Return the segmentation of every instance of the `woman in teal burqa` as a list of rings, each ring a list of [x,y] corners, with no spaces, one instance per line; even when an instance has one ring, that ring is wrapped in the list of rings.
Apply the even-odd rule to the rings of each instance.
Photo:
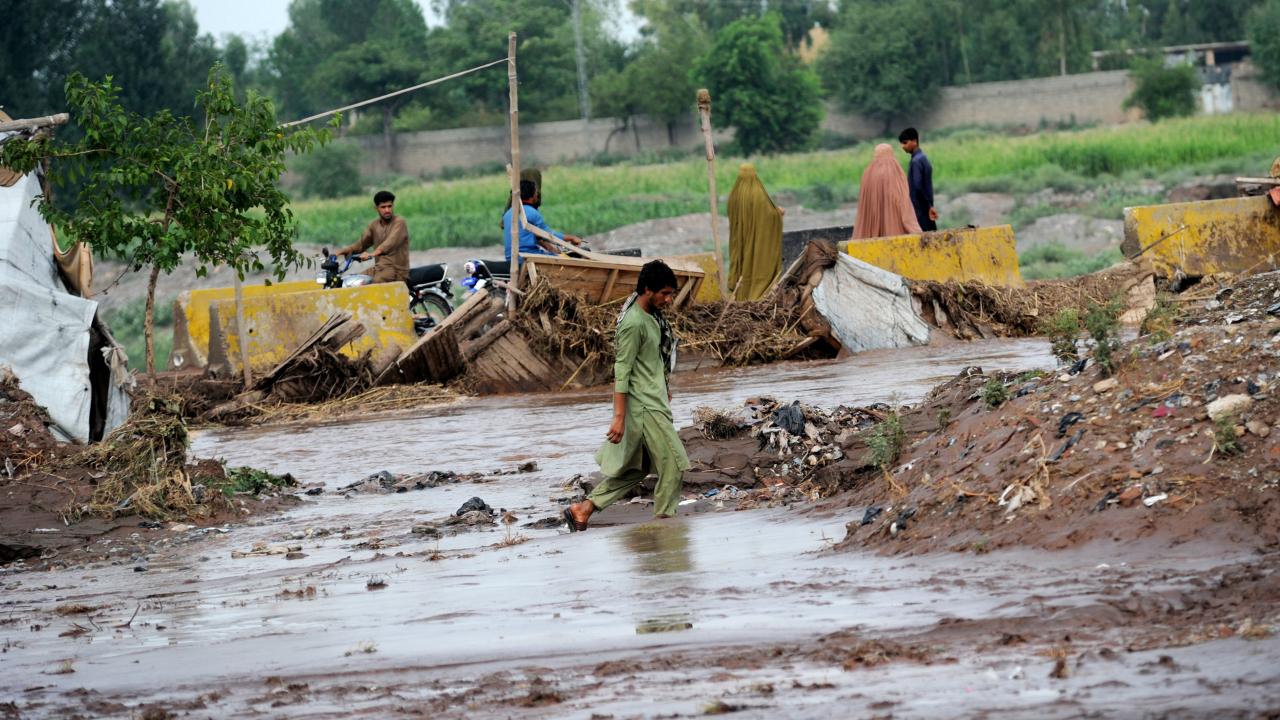
[[[613,401],[613,419],[596,459],[605,478],[586,499],[569,507],[562,513],[570,531],[585,531],[591,515],[625,497],[651,472],[656,471],[659,477],[654,494],[654,515],[659,518],[674,517],[679,502],[683,473],[689,466],[688,458],[673,425],[668,377],[675,363],[675,337],[661,310],[670,305],[676,291],[675,273],[659,259],[644,265],[639,275],[636,292],[628,298],[618,316],[615,334],[615,381]]]

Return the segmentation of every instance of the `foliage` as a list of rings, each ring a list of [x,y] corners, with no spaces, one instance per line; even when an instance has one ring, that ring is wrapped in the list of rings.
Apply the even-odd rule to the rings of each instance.
[[[889,472],[900,455],[906,438],[900,417],[897,412],[891,411],[885,418],[873,428],[867,440],[868,445],[871,450],[871,462],[885,472]]]
[[[1120,347],[1119,330],[1119,318],[1124,309],[1124,304],[1117,297],[1105,304],[1089,303],[1082,323],[1095,342],[1092,358],[1101,370],[1104,377],[1110,377],[1116,370],[1116,360],[1113,353]]]
[[[1214,421],[1213,438],[1214,438],[1213,451],[1228,455],[1240,454],[1243,450],[1240,441],[1240,433],[1235,429],[1239,419],[1232,415],[1224,415]]]
[[[356,143],[338,141],[294,159],[292,169],[301,176],[300,191],[305,197],[332,198],[359,194],[362,190],[359,164],[360,148]]]
[[[509,31],[517,32],[517,57],[523,82],[520,88],[520,118],[523,123],[579,117],[578,92],[571,4],[562,0],[439,0],[435,3],[436,15],[444,20],[444,26],[431,29],[428,38],[432,76],[440,76],[506,57]],[[508,79],[504,70],[497,68],[467,76],[423,91],[427,103],[445,113],[462,112],[477,107],[506,114],[508,99]],[[603,0],[581,0],[585,63],[592,73],[602,73],[621,66],[622,46],[603,29],[609,5]]]
[[[1155,305],[1148,312],[1140,325],[1140,334],[1147,336],[1153,342],[1157,343],[1166,341],[1172,338],[1177,320],[1180,314],[1180,309],[1176,300],[1173,296],[1167,293],[1162,293],[1157,296]]]
[[[886,134],[893,118],[908,113],[919,113],[926,110],[936,97],[941,80],[931,69],[938,64],[938,57],[930,46],[920,47],[919,30],[928,26],[929,9],[920,3],[876,4],[865,2],[850,2],[843,5],[840,21],[831,35],[830,48],[820,57],[819,66],[825,87],[834,99],[843,107],[884,121]]]
[[[1044,320],[1039,329],[1040,333],[1046,336],[1050,340],[1052,353],[1059,361],[1065,364],[1071,364],[1078,360],[1078,351],[1076,345],[1076,341],[1082,326],[1081,320],[1077,311],[1071,308],[1066,308],[1059,311],[1052,316]]]
[[[1165,118],[1189,116],[1195,112],[1197,104],[1196,95],[1200,82],[1194,67],[1184,64],[1166,68],[1161,58],[1135,60],[1132,72],[1136,85],[1135,91],[1124,101],[1124,108],[1139,107],[1147,118],[1154,122]]]
[[[225,481],[215,488],[228,496],[238,493],[248,493],[255,496],[274,489],[297,486],[299,482],[290,474],[278,475],[252,467],[241,466],[227,469]]]
[[[637,5],[647,21],[642,38],[627,58],[624,66],[599,73],[592,81],[591,93],[600,114],[628,119],[637,114],[645,114],[670,124],[681,118],[692,116],[697,86],[690,76],[689,69],[697,62],[708,40],[708,31],[695,14],[678,12],[671,3],[660,0],[644,0]]]
[[[1009,396],[1007,389],[1002,381],[998,378],[992,376],[984,385],[981,391],[981,396],[987,407],[993,409],[998,407],[1008,400]]]
[[[51,177],[67,177],[84,182],[69,210],[62,210],[42,195],[39,208],[44,217],[72,237],[88,243],[97,253],[124,257],[134,268],[152,267],[148,306],[153,298],[156,273],[171,271],[190,257],[202,276],[210,265],[226,264],[241,273],[264,269],[256,249],[264,246],[279,278],[301,258],[292,245],[294,226],[288,198],[277,186],[288,152],[302,153],[327,140],[327,133],[312,129],[284,129],[276,125],[272,103],[252,92],[243,106],[236,102],[230,80],[218,64],[209,73],[206,88],[197,95],[195,106],[203,116],[199,128],[192,120],[163,110],[149,117],[129,112],[119,102],[120,91],[110,78],[95,84],[77,73],[67,81],[67,103],[85,133],[76,141],[39,136],[29,141],[7,141],[0,150],[0,163],[25,173],[48,161]],[[147,368],[153,371],[155,358],[148,347]]]
[[[743,154],[770,153],[801,149],[808,146],[822,118],[818,81],[812,71],[784,52],[781,32],[776,15],[768,15],[761,18],[744,18],[730,24],[717,33],[713,46],[697,65],[695,75],[704,81],[712,95],[714,124],[735,129],[735,141]]]
[[[139,299],[133,302],[106,311],[103,318],[115,338],[125,350],[127,357],[136,362],[145,359],[145,327],[146,299]],[[154,338],[154,356],[162,361],[169,356],[172,346],[172,331],[173,321],[172,304],[164,303],[156,307],[154,317],[155,329],[160,331]]]
[[[1123,259],[1122,253],[1116,248],[1091,255],[1069,248],[1055,241],[1028,249],[1019,256],[1019,265],[1021,273],[1025,279],[1051,279],[1071,277],[1088,274],[1107,268]]]
[[[1252,62],[1258,66],[1265,82],[1274,88],[1280,89],[1280,0],[1266,0],[1266,2],[1258,5],[1249,13],[1247,23]]]

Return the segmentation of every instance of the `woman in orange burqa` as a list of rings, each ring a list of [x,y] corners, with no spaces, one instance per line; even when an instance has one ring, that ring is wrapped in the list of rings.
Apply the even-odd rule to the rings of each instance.
[[[859,197],[852,239],[893,236],[923,233],[911,203],[906,175],[897,161],[892,146],[882,143],[875,147],[873,159],[862,175]]]

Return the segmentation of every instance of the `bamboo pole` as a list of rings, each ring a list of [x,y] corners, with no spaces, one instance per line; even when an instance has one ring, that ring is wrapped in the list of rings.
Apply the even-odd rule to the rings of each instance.
[[[706,157],[708,165],[709,198],[711,230],[715,248],[715,259],[718,284],[722,299],[727,299],[725,295],[726,285],[722,243],[718,229],[718,194],[716,186],[715,165],[715,155],[710,116],[711,112],[711,99],[708,89],[699,89],[697,93],[697,103],[705,145]]]
[[[512,216],[510,226],[511,260],[511,273],[510,284],[513,289],[518,290],[520,273],[519,238],[520,230],[523,224],[523,206],[520,193],[520,155],[518,113],[518,95],[516,55],[516,33],[511,31],[508,38],[508,65],[511,161],[510,183],[512,196],[511,207]],[[517,292],[507,293],[508,310],[511,315],[515,314]]]
[[[242,281],[238,270],[235,276],[234,295],[238,342],[239,346],[243,372],[244,386],[246,391],[252,388],[253,384],[252,372],[249,359],[249,351],[247,345],[247,337],[243,304],[243,294]]]

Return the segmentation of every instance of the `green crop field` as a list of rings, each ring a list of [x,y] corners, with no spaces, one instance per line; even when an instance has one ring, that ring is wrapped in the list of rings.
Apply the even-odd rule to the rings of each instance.
[[[959,132],[924,145],[935,167],[935,187],[940,193],[979,190],[1026,193],[1045,187],[1075,190],[1137,178],[1220,172],[1262,172],[1280,145],[1280,114],[1238,114],[1019,136],[993,131]],[[688,160],[655,165],[555,166],[544,169],[544,212],[553,227],[582,236],[642,221],[706,210],[706,168],[700,153],[691,152]],[[413,248],[486,245],[500,242],[500,218],[506,195],[506,175],[497,175],[427,183],[398,190],[397,211],[408,219]],[[872,142],[850,148],[752,159],[765,185],[775,194],[788,194],[806,204],[830,205],[856,198],[858,180],[872,153]],[[333,245],[351,243],[373,215],[370,200],[364,197],[294,203],[302,242]],[[738,158],[720,158],[716,177],[723,202],[737,173]]]

